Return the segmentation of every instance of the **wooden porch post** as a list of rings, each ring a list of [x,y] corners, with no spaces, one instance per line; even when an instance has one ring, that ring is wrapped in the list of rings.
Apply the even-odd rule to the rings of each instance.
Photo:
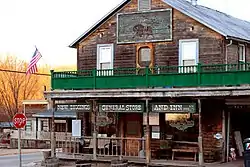
[[[199,119],[199,134],[198,138],[199,152],[199,166],[204,166],[203,151],[202,131],[202,124],[201,117],[202,119],[201,114],[201,99],[198,99],[198,103]]]
[[[92,104],[93,108],[93,114],[94,118],[93,123],[93,159],[96,160],[97,158],[97,130],[96,121],[98,109],[98,107],[95,100],[93,100],[93,106]]]
[[[54,114],[55,110],[54,106],[55,104],[55,100],[51,99],[49,101],[49,108],[52,112],[51,125],[52,123],[51,132],[51,157],[56,157],[56,147],[55,132],[55,127]]]
[[[227,129],[226,144],[226,162],[230,161],[229,160],[229,144],[230,140],[229,142],[230,138],[229,140],[230,136],[230,131],[231,117],[231,113],[230,112],[226,113],[228,114],[227,123]]]
[[[150,143],[150,133],[149,118],[149,101],[150,100],[146,99],[146,109],[147,117],[146,132],[146,163],[149,164],[151,160],[151,156]]]
[[[226,153],[226,125],[225,114],[225,110],[223,110],[222,113],[222,132],[223,146],[222,161],[223,162],[225,162],[226,156],[225,157]]]

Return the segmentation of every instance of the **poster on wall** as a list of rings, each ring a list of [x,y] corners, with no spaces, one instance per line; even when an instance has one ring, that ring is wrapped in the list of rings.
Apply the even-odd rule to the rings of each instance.
[[[159,125],[159,113],[149,113],[149,125]],[[143,115],[143,125],[147,125],[147,115],[145,112]]]
[[[72,120],[72,136],[75,137],[81,137],[81,120]]]

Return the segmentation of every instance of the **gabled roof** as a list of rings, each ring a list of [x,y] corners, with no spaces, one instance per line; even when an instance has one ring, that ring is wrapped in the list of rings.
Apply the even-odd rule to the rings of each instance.
[[[245,21],[231,16],[213,9],[198,5],[195,6],[185,0],[163,0],[163,1],[179,11],[196,20],[202,24],[203,24],[215,31],[226,37],[244,40],[250,42],[250,22]]]
[[[161,0],[164,2],[184,14],[190,17],[204,25],[217,32],[227,38],[231,39],[242,40],[250,43],[250,22],[233,17],[229,15],[210,8],[199,5],[194,6],[189,2],[185,0]],[[89,35],[107,20],[122,8],[129,2],[132,0],[124,0],[124,1],[111,11],[84,33],[78,38],[70,44],[70,47],[76,47],[76,44]]]

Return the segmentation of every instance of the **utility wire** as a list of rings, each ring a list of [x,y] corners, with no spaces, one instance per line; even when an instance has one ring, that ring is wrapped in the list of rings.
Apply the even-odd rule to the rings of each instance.
[[[20,71],[10,70],[0,69],[0,71],[9,72],[15,73],[26,74],[26,72]],[[50,74],[40,73],[35,73],[31,75],[39,75],[48,76],[52,76]]]

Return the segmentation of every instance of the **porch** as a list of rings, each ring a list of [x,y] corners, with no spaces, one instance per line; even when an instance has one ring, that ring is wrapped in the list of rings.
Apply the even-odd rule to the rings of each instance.
[[[100,70],[95,69],[91,70],[77,71],[51,72],[51,84],[53,90],[61,89],[68,90],[91,89],[114,89],[153,88],[158,87],[162,88],[179,87],[194,87],[217,86],[232,86],[245,85],[250,83],[250,78],[248,77],[250,74],[250,63],[242,63],[238,64],[225,64],[207,65],[199,64],[195,66],[170,66],[147,68],[120,68]]]

